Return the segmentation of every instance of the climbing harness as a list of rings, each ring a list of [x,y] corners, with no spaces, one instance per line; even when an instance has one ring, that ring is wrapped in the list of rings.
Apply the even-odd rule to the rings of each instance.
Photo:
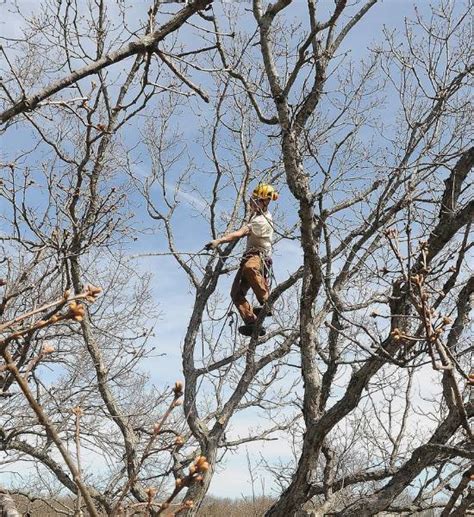
[[[265,280],[266,281],[268,290],[270,291],[272,283],[273,273],[273,262],[272,258],[268,256],[264,257],[261,256],[262,269],[262,273]]]

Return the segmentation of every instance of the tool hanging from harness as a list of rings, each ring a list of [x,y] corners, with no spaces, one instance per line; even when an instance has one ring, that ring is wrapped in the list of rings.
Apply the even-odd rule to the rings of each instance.
[[[271,288],[272,279],[273,273],[273,261],[271,257],[267,256],[268,257],[261,257],[262,269],[262,273],[265,280],[266,281],[268,290],[272,289]]]

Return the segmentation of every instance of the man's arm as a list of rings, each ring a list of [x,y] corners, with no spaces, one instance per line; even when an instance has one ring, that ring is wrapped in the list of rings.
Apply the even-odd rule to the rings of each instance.
[[[250,233],[250,229],[248,225],[244,225],[243,227],[236,231],[227,234],[206,244],[205,248],[208,250],[212,249],[216,249],[220,244],[232,242],[246,236]]]

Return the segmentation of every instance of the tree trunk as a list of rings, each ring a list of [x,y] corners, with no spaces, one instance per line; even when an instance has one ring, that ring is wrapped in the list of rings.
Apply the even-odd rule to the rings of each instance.
[[[16,506],[12,498],[7,491],[0,487],[0,517],[20,517],[20,514],[16,508]]]
[[[299,464],[291,484],[282,494],[279,498],[266,513],[264,517],[295,517],[300,515],[304,504],[310,499],[309,493],[311,486],[307,479],[308,473],[315,472],[317,458],[320,450],[312,451],[308,448],[310,447],[308,436],[305,436],[302,453],[299,460]]]
[[[202,451],[202,453],[208,460],[210,468],[204,477],[202,483],[196,483],[191,486],[188,491],[185,498],[186,501],[191,500],[194,502],[193,508],[181,511],[177,513],[177,517],[194,517],[197,513],[206,495],[213,477],[217,453],[217,446],[210,444],[206,450]]]

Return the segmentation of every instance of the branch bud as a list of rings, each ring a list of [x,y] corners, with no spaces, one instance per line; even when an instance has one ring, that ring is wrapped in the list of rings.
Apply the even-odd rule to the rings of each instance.
[[[68,316],[76,321],[82,321],[84,317],[85,313],[85,309],[83,305],[78,303],[74,300],[73,301],[69,303],[69,309]]]
[[[185,441],[183,437],[180,435],[176,437],[174,443],[175,445],[180,447],[180,446],[184,445]]]
[[[45,343],[42,348],[42,353],[43,355],[47,355],[55,351],[55,350],[54,346],[49,343]]]
[[[184,386],[182,381],[176,381],[176,382],[173,388],[173,391],[175,398],[180,398],[182,395],[183,397],[183,390]]]
[[[156,495],[157,493],[157,489],[154,487],[148,487],[144,490],[147,495],[149,501],[152,501]]]
[[[91,302],[95,302],[100,294],[102,293],[102,289],[91,284],[87,284],[85,288],[83,294],[87,295],[85,297],[87,301]]]
[[[400,341],[402,339],[402,335],[401,331],[397,328],[394,328],[392,332],[391,333],[392,338],[396,341]]]
[[[83,410],[80,406],[76,406],[71,410],[73,414],[77,416],[78,417],[80,417],[84,415],[84,411]]]

